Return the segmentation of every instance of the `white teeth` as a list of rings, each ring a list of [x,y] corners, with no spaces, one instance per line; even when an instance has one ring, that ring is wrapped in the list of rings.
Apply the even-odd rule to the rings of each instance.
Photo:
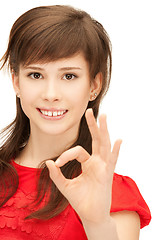
[[[57,112],[53,112],[53,115],[54,117],[58,115]]]
[[[45,114],[45,111],[41,110],[40,110],[42,114]]]
[[[53,111],[48,111],[40,110],[43,115],[51,117],[53,117],[51,116],[55,117],[63,115],[66,111],[67,110],[61,111],[57,111],[51,112]]]
[[[52,112],[50,111],[48,111],[48,116],[52,116]]]

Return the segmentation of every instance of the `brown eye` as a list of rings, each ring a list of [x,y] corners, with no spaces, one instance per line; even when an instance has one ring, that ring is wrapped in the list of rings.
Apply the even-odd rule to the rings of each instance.
[[[40,78],[40,74],[38,73],[34,73],[34,78],[39,79]]]
[[[32,77],[30,78],[37,79],[41,79],[42,77],[42,75],[41,74],[37,72],[38,73],[34,72],[36,73],[32,73],[28,75]]]
[[[69,80],[73,80],[76,76],[73,74],[65,74],[63,78],[64,79]]]

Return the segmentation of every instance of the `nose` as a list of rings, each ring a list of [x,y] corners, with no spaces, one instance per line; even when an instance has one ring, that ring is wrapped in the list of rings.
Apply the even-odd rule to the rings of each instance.
[[[46,82],[43,92],[43,99],[46,101],[52,102],[57,101],[59,101],[61,98],[60,90],[58,82],[57,82],[52,79],[51,79],[47,81]]]

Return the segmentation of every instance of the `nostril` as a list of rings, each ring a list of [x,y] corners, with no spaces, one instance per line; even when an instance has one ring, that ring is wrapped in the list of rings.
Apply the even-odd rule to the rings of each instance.
[[[60,96],[59,96],[56,94],[45,94],[43,98],[45,101],[54,102],[55,101],[59,101],[60,100]]]

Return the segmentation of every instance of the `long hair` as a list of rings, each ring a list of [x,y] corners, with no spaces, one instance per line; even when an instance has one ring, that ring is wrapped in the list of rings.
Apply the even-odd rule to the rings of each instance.
[[[70,57],[79,52],[82,52],[89,65],[90,79],[92,82],[99,71],[102,75],[102,87],[101,91],[95,100],[89,102],[87,108],[92,108],[94,113],[95,118],[97,118],[101,100],[108,90],[110,82],[112,65],[111,48],[111,43],[107,33],[101,24],[84,11],[75,9],[69,6],[56,5],[54,6],[47,6],[34,8],[28,11],[19,17],[13,25],[10,33],[8,47],[4,55],[1,60],[1,70],[6,64],[11,71],[18,75],[20,64],[25,65],[38,62],[44,63],[56,60],[62,58]],[[3,137],[3,142],[0,147],[0,184],[2,191],[0,189],[0,207],[15,193],[18,187],[18,175],[10,160],[18,156],[27,143],[30,135],[30,123],[28,118],[24,113],[19,98],[16,97],[16,107],[17,112],[15,120],[11,124],[1,131],[1,137]],[[67,199],[63,196],[49,177],[49,172],[44,162],[41,166],[41,175],[40,173],[37,189],[37,196],[34,203],[38,206],[45,196],[46,192],[50,192],[46,205],[31,214],[28,218],[47,219],[51,218],[59,214],[68,204]],[[71,147],[79,145],[86,149],[91,155],[92,151],[92,139],[84,115],[83,116],[80,123],[79,134],[77,141]],[[64,176],[70,179],[80,174],[81,170],[81,165],[76,159],[64,165],[61,169]],[[54,157],[53,161],[57,160]]]

